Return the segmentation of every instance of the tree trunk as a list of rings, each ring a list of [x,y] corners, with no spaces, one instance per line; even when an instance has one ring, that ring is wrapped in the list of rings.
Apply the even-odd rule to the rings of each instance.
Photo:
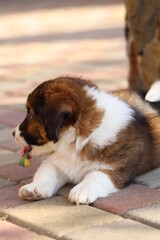
[[[129,87],[134,90],[146,92],[150,87],[155,80],[160,79],[160,0],[125,0],[126,10],[126,29],[127,49],[129,60]]]

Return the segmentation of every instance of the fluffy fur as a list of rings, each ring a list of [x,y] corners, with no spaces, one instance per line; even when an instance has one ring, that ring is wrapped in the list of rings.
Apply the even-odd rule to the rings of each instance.
[[[27,102],[27,115],[24,121],[15,130],[15,138],[17,142],[24,146],[29,144],[32,148],[31,154],[34,156],[44,155],[45,160],[36,173],[32,183],[24,186],[19,191],[19,196],[24,199],[34,200],[51,197],[56,194],[57,190],[67,183],[70,182],[77,185],[71,191],[69,195],[69,199],[72,203],[81,204],[87,204],[91,203],[100,197],[104,197],[123,188],[132,181],[138,175],[160,166],[160,118],[157,112],[154,110],[137,95],[127,90],[115,91],[111,93],[107,93],[100,91],[92,82],[74,78],[59,78],[45,82],[36,88],[29,96]]]
[[[145,97],[145,101],[146,100],[150,102],[156,102],[160,101],[160,80],[158,80],[154,82],[148,92]]]

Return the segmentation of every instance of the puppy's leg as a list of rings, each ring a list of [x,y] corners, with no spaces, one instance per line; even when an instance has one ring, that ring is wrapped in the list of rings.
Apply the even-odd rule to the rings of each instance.
[[[96,171],[91,173],[90,173],[77,185],[70,191],[69,197],[69,201],[72,203],[76,203],[77,205],[82,204],[89,204],[93,202],[98,198],[101,197],[105,197],[111,193],[118,191],[118,190],[114,185],[112,181],[108,176],[108,175],[100,171]]]
[[[55,195],[57,191],[57,190],[64,185],[67,181],[66,177],[60,172],[52,165],[48,163],[42,163],[35,175],[32,183],[25,185],[19,189],[19,197],[23,199],[31,200],[35,200],[52,197],[54,193]]]

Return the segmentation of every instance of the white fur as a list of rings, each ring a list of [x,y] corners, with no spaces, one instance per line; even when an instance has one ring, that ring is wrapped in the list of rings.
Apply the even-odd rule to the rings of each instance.
[[[58,189],[66,183],[69,182],[76,184],[82,181],[89,172],[96,171],[100,169],[107,169],[111,170],[112,168],[108,165],[102,162],[94,161],[90,161],[86,159],[81,159],[77,153],[76,148],[69,148],[70,144],[74,141],[76,137],[75,133],[75,129],[71,127],[68,131],[64,132],[64,134],[60,137],[60,141],[57,142],[54,146],[54,152],[50,154],[50,148],[49,144],[45,144],[47,154],[47,145],[48,147],[48,153],[44,162],[40,167],[35,175],[32,183],[22,187],[19,192],[19,196],[25,199],[38,199],[50,197],[57,192]],[[38,154],[34,149],[39,148],[36,146],[32,147],[37,156]],[[32,154],[33,156],[33,151]]]
[[[55,145],[51,142],[41,147],[36,146],[32,146],[32,155],[37,155],[46,154],[45,160],[36,173],[32,183],[21,188],[19,192],[20,197],[28,199],[37,199],[49,197],[56,193],[57,190],[67,182],[71,182],[78,185],[73,188],[70,193],[69,198],[71,202],[87,204],[93,202],[96,198],[105,196],[118,190],[116,188],[109,177],[99,170],[112,170],[111,166],[96,159],[93,161],[88,160],[85,156],[81,160],[81,156],[79,153],[85,145],[89,142],[95,146],[102,149],[106,146],[115,142],[118,132],[125,128],[132,120],[133,111],[127,104],[120,100],[118,98],[95,89],[86,87],[85,89],[87,94],[93,98],[97,102],[97,107],[104,110],[104,116],[99,127],[92,132],[90,136],[85,139],[80,136],[77,137],[76,129],[72,127],[60,134],[59,140]],[[19,128],[16,131],[16,137],[19,142],[25,142],[21,140]]]
[[[86,90],[88,95],[95,99],[97,104],[97,107],[104,110],[104,116],[100,125],[89,137],[90,141],[95,145],[101,149],[102,149],[107,145],[109,145],[115,142],[118,132],[123,129],[130,123],[133,118],[132,116],[134,112],[133,111],[126,103],[120,100],[116,97],[104,92],[98,90],[94,88],[91,88],[85,87],[85,91]]]
[[[151,86],[151,87],[147,93],[145,97],[145,100],[151,102],[156,102],[160,101],[160,80],[158,80],[154,82]]]
[[[61,172],[53,166],[50,164],[44,162],[39,168],[34,177],[33,182],[22,187],[21,188],[19,191],[19,196],[26,199],[37,199],[48,198],[56,194],[57,190],[64,185],[67,181],[66,177],[64,176],[62,172]]]
[[[79,152],[82,150],[85,145],[87,145],[90,139],[90,137],[88,137],[85,139],[84,139],[80,136],[78,136],[76,140],[76,150]]]
[[[63,147],[64,151],[65,152],[57,152],[47,157],[46,162],[51,164],[56,167],[60,171],[67,176],[68,182],[72,182],[72,183],[76,184],[83,180],[83,179],[88,173],[93,171],[97,171],[100,169],[102,169],[107,170],[107,169],[111,170],[112,168],[108,165],[105,163],[97,161],[90,161],[85,158],[86,159],[81,159],[80,156],[77,155],[76,151],[70,151],[72,150],[67,151],[67,146],[65,150]]]
[[[51,141],[41,146],[36,146],[32,145],[32,150],[30,154],[32,156],[40,156],[46,154],[50,154],[54,152],[55,151],[55,147],[53,146],[55,146],[53,142]]]
[[[76,203],[77,205],[82,204],[89,204],[93,202],[98,198],[101,197],[105,197],[109,195],[109,194],[117,191],[118,190],[114,185],[108,176],[104,173],[99,171],[95,171],[95,172],[90,173],[77,185],[70,191],[69,195],[69,199],[71,203]]]
[[[19,129],[19,126],[18,126],[14,129],[15,133],[15,141],[19,144],[23,146],[26,146],[26,143],[23,137],[21,137],[20,133],[21,133]]]

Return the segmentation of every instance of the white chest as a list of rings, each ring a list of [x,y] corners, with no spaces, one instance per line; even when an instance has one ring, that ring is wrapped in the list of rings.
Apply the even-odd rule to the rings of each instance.
[[[68,180],[68,182],[71,182],[75,184],[79,183],[88,173],[96,171],[101,169],[111,169],[111,167],[104,163],[96,161],[91,161],[86,159],[82,159],[77,155],[76,150],[72,151],[73,152],[65,147],[63,152],[56,152],[52,154],[47,158],[47,162],[48,162],[54,166],[66,176]]]

